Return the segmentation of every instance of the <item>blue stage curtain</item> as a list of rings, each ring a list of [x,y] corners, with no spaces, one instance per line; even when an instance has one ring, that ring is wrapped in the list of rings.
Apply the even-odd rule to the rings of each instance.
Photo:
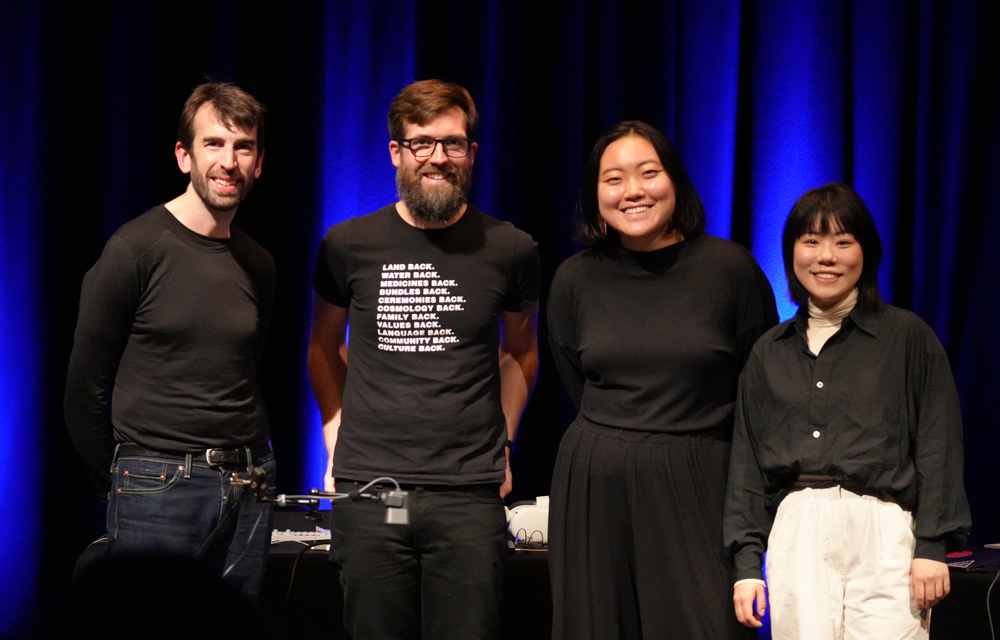
[[[42,172],[36,143],[42,124],[37,116],[40,75],[33,59],[37,53],[39,15],[35,7],[16,7],[6,20],[0,19],[0,329],[0,474],[4,487],[0,494],[0,513],[5,514],[8,552],[0,555],[0,635],[6,636],[12,629],[16,616],[30,604],[39,583],[39,560],[42,544],[42,504],[38,481],[44,474],[43,452],[40,445],[43,426],[43,403],[47,401],[42,367],[46,336],[43,327],[42,245],[46,228],[39,216],[40,190],[56,186],[59,172]]]
[[[1000,303],[988,286],[1000,223],[994,212],[1000,180],[1000,8],[994,0],[743,0],[410,1],[273,3],[248,1],[71,3],[44,0],[0,8],[0,318],[3,322],[0,439],[0,472],[10,485],[1,505],[18,525],[23,557],[0,561],[0,571],[24,581],[17,596],[0,597],[0,634],[15,621],[24,600],[64,581],[76,555],[102,528],[101,506],[91,498],[61,421],[61,396],[82,276],[115,228],[148,208],[177,196],[187,184],[173,157],[178,111],[192,87],[209,77],[237,82],[268,104],[270,116],[263,175],[236,220],[273,253],[278,266],[278,296],[259,377],[270,409],[284,493],[319,486],[326,457],[304,365],[311,297],[310,277],[318,241],[328,226],[395,200],[385,117],[393,94],[412,80],[439,76],[471,90],[483,116],[471,199],[488,212],[532,233],[542,253],[545,287],[559,263],[574,252],[574,208],[583,158],[604,128],[623,119],[644,119],[673,138],[707,206],[709,232],[750,246],[773,283],[783,318],[792,314],[778,245],[784,218],[804,190],[835,180],[853,183],[876,217],[887,253],[879,275],[886,300],[915,311],[934,327],[952,358],[963,402],[974,543],[1000,540],[994,455],[1000,448],[992,404],[1000,342],[994,326]],[[546,493],[558,439],[573,416],[547,353],[542,318],[542,372],[514,451],[515,500]],[[33,469],[46,470],[30,497],[16,482]]]

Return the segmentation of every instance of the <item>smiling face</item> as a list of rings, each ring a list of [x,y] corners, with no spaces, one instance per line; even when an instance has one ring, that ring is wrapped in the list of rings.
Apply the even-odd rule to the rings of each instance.
[[[445,223],[460,213],[466,201],[466,192],[471,180],[471,172],[478,145],[472,142],[468,152],[464,157],[452,158],[446,155],[442,144],[436,145],[432,154],[425,158],[416,158],[411,151],[394,140],[388,143],[392,161],[397,170],[396,179],[400,197],[410,213],[429,223]],[[404,140],[425,136],[435,139],[443,139],[451,137],[465,138],[467,121],[465,113],[457,106],[443,111],[423,126],[407,122],[404,129]]]
[[[679,234],[667,231],[675,206],[675,189],[652,144],[643,136],[629,135],[612,142],[602,154],[598,176],[598,210],[606,224],[618,231],[622,246],[632,251],[650,251],[677,243],[682,239]]]
[[[263,156],[257,149],[257,129],[247,130],[237,127],[230,128],[223,123],[211,103],[205,103],[198,109],[193,122],[194,138],[191,150],[186,149],[178,142],[175,149],[180,169],[190,174],[192,187],[208,210],[215,213],[233,211],[247,196],[255,179],[260,176]]]
[[[856,286],[862,274],[864,261],[862,247],[852,234],[844,232],[841,228],[834,228],[823,234],[818,229],[800,236],[794,244],[793,257],[794,275],[808,292],[810,301],[821,309],[829,309],[844,300]]]

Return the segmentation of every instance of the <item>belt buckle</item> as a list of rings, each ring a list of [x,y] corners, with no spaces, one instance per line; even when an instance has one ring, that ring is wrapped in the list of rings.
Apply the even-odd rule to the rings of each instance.
[[[205,459],[207,463],[210,467],[215,467],[222,466],[222,463],[213,462],[212,457],[213,453],[223,451],[220,449],[217,448],[213,449],[207,449],[205,453]]]

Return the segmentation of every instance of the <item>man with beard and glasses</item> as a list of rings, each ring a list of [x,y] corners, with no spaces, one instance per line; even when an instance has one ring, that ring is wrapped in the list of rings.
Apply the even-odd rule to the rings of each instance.
[[[179,169],[192,177],[185,192],[118,228],[83,281],[79,314],[68,372],[64,408],[68,429],[92,476],[108,496],[106,552],[111,555],[160,556],[164,553],[200,557],[252,597],[259,592],[270,541],[271,513],[230,478],[246,479],[252,466],[264,468],[272,484],[275,470],[266,411],[255,377],[274,292],[275,270],[271,255],[231,223],[238,207],[261,172],[264,149],[264,107],[251,95],[229,83],[206,83],[196,88],[183,106],[175,152]]]
[[[509,457],[517,425],[534,384],[538,363],[536,325],[541,261],[530,236],[481,212],[465,201],[478,144],[474,140],[479,117],[470,94],[458,85],[429,79],[407,86],[395,98],[388,114],[391,153],[400,200],[367,215],[352,218],[329,229],[322,241],[313,280],[316,294],[308,366],[322,418],[329,457],[327,487],[349,492],[385,475],[397,480],[408,493],[409,524],[385,524],[386,509],[377,503],[338,501],[332,510],[331,559],[339,565],[344,595],[344,623],[355,640],[417,638],[454,639],[498,638],[502,572],[507,549],[503,498],[512,490]],[[345,346],[348,320],[350,324],[350,356]]]

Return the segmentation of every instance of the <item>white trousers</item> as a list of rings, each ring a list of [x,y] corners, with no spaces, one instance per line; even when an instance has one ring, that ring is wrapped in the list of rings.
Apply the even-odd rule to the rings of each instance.
[[[805,489],[791,493],[779,506],[769,539],[766,566],[773,640],[881,640],[928,639],[930,618],[914,608],[909,572],[915,546],[912,515],[898,505],[833,486],[825,489]]]

